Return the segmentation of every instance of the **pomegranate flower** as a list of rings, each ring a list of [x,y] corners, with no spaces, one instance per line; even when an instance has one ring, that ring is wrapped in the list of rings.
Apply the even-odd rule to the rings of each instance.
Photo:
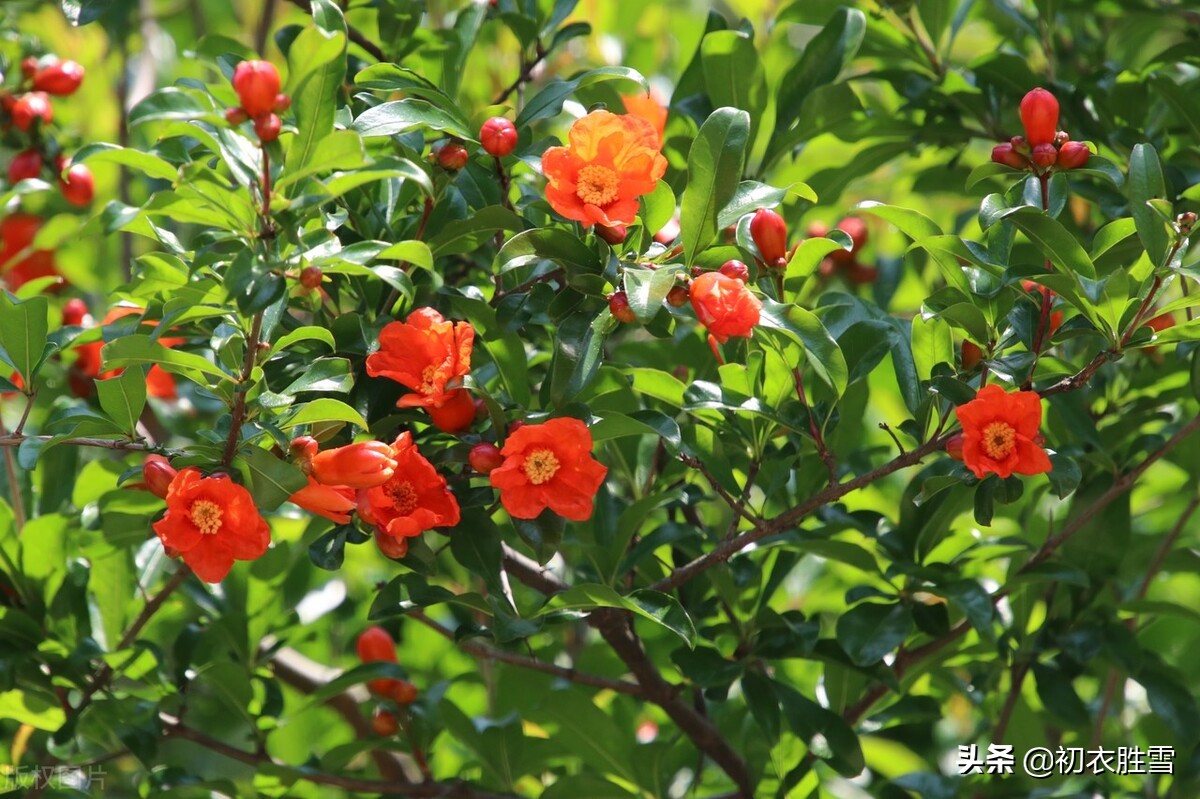
[[[449,322],[436,310],[427,307],[414,310],[404,322],[390,322],[379,335],[379,350],[369,355],[366,362],[367,372],[371,377],[386,377],[414,390],[397,401],[399,407],[439,407],[458,397],[454,393],[461,378],[469,374],[475,330],[468,322]]]
[[[1041,400],[1037,392],[1025,391],[1006,392],[998,385],[989,385],[979,390],[975,399],[956,408],[956,415],[962,426],[962,460],[981,479],[991,472],[1005,479],[1013,474],[1034,475],[1050,471],[1052,467],[1048,456],[1040,445],[1041,437],[1039,431],[1042,418]]]
[[[570,520],[583,521],[591,517],[595,495],[604,481],[608,470],[592,456],[593,437],[584,423],[574,418],[556,418],[542,424],[525,424],[510,435],[501,451],[503,464],[489,473],[490,482],[501,492],[501,503],[512,517],[526,519],[535,518],[547,508]]]

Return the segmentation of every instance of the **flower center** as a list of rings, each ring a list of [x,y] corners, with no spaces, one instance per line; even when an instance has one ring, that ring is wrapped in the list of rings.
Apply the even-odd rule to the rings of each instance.
[[[204,534],[209,535],[217,533],[221,529],[223,511],[214,501],[201,499],[192,503],[189,513],[192,523]]]
[[[616,199],[618,193],[619,177],[612,169],[596,164],[589,164],[581,169],[578,174],[576,195],[583,202],[597,206],[604,206]]]
[[[425,367],[422,373],[422,384],[420,388],[421,393],[427,395],[437,393],[437,388],[434,382],[437,375],[437,369],[433,364]]]
[[[527,455],[522,468],[532,484],[540,485],[548,481],[556,474],[560,467],[560,463],[554,453],[547,449],[538,449]]]
[[[988,456],[994,459],[1001,459],[1010,455],[1015,447],[1016,435],[1015,429],[1007,423],[998,421],[990,424],[983,430],[983,447]]]
[[[398,513],[402,515],[408,515],[416,508],[418,501],[416,492],[409,481],[390,484],[386,489]]]

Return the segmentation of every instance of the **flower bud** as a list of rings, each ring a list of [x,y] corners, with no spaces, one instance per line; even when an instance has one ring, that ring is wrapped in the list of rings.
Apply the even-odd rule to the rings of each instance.
[[[325,485],[359,488],[368,488],[381,485],[391,478],[397,466],[390,446],[380,441],[366,441],[320,452],[311,458],[311,475],[318,482]]]
[[[42,155],[37,149],[27,149],[16,154],[10,162],[7,175],[10,183],[14,184],[22,180],[40,177],[44,164]]]
[[[964,437],[962,433],[956,433],[947,440],[945,444],[945,448],[948,455],[954,459],[959,461],[963,461],[963,447]]]
[[[511,435],[526,425],[525,421],[518,419],[509,424],[507,428],[507,434]]]
[[[356,641],[356,651],[360,661],[365,663],[382,661],[389,662],[396,662],[395,650],[396,644],[391,635],[380,626],[372,626],[361,632]]]
[[[402,559],[407,555],[409,546],[407,538],[393,536],[376,530],[374,534],[374,539],[376,544],[379,549],[386,557],[397,560]]]
[[[770,267],[778,267],[786,265],[787,251],[787,229],[785,221],[778,213],[769,209],[761,208],[755,213],[750,225],[750,231],[753,242],[758,249],[764,263]]]
[[[1021,155],[1028,157],[1032,152],[1032,148],[1027,140],[1021,135],[1011,137],[1010,143],[1014,151]]]
[[[32,87],[37,91],[43,91],[51,95],[60,96],[67,96],[72,94],[80,87],[85,75],[85,69],[79,64],[71,59],[57,62],[38,70],[33,77]]]
[[[10,111],[13,123],[21,132],[28,132],[39,119],[45,125],[53,120],[53,110],[46,94],[41,92],[30,92],[16,99]]]
[[[468,458],[471,467],[480,474],[486,475],[503,464],[503,458],[499,449],[493,444],[485,442],[476,445],[471,449]]]
[[[236,126],[246,122],[249,118],[244,109],[237,107],[230,107],[225,110],[224,117],[229,124]]]
[[[868,238],[868,230],[866,224],[860,217],[848,216],[843,219],[838,223],[837,228],[847,234],[852,239],[852,247],[849,254],[854,255],[861,251],[867,242]]]
[[[88,309],[86,304],[82,299],[76,298],[72,298],[65,303],[62,310],[62,321],[64,325],[73,326],[82,325],[85,321],[88,314]]]
[[[430,406],[428,410],[432,424],[444,433],[455,434],[468,430],[475,421],[476,411],[474,402],[469,391],[464,388],[448,392],[448,397],[440,406]]]
[[[299,278],[301,285],[310,290],[316,289],[321,286],[323,277],[323,272],[320,267],[314,266],[309,266],[301,270]]]
[[[1190,234],[1197,221],[1197,214],[1193,212],[1186,212],[1181,214],[1176,218],[1176,222],[1179,228],[1181,234],[1186,235]]]
[[[65,176],[59,180],[59,187],[62,194],[69,203],[78,207],[84,207],[90,204],[94,196],[94,179],[89,168],[83,164],[74,164],[68,169]]]
[[[396,734],[399,729],[399,723],[395,715],[389,711],[380,708],[375,710],[372,720],[372,729],[375,734],[380,737],[390,737]]]
[[[1090,151],[1087,145],[1082,142],[1069,141],[1063,144],[1058,154],[1058,166],[1062,169],[1075,169],[1085,166],[1090,156]]]
[[[688,290],[684,286],[678,285],[673,287],[668,293],[666,299],[669,305],[673,307],[678,308],[685,306],[690,302],[690,296]]]
[[[292,103],[290,96],[286,94],[281,93],[276,95],[273,107],[273,111],[278,114],[281,114],[289,109]]]
[[[20,68],[23,77],[32,79],[37,72],[39,67],[38,59],[33,56],[28,56],[21,61]]]
[[[732,278],[738,279],[744,282],[749,280],[749,271],[746,264],[736,259],[731,259],[723,264],[719,269],[720,273]]]
[[[1054,147],[1060,148],[1065,144],[1071,140],[1067,132],[1060,130],[1055,133],[1053,141]]]
[[[415,701],[418,695],[418,690],[414,684],[407,680],[397,680],[392,688],[392,699],[399,705],[403,706],[411,704]]]
[[[296,438],[291,442],[290,447],[291,454],[298,459],[303,459],[308,460],[317,454],[319,445],[315,438],[308,436],[301,436]]]
[[[266,143],[272,142],[278,139],[281,129],[282,123],[280,117],[274,113],[269,113],[255,118],[254,123],[254,129],[261,142]]]
[[[156,454],[152,454],[147,456],[144,462],[142,471],[143,481],[147,489],[156,496],[162,499],[166,499],[169,487],[177,472],[170,464],[167,458]]]
[[[348,524],[350,520],[350,513],[357,507],[355,490],[346,487],[322,485],[309,476],[307,485],[292,494],[288,500],[305,510],[339,524]]]
[[[1026,94],[1020,104],[1020,115],[1028,142],[1035,147],[1042,144],[1052,144],[1058,127],[1059,103],[1049,91],[1041,88],[1035,88]]]
[[[1033,162],[1043,169],[1048,168],[1054,165],[1058,158],[1058,151],[1054,148],[1053,144],[1046,143],[1036,145],[1033,149]]]
[[[242,107],[250,117],[255,119],[270,114],[274,111],[277,96],[280,92],[281,82],[278,72],[272,63],[261,60],[249,60],[239,63],[235,69],[232,81],[233,88],[238,95]]]
[[[993,148],[991,156],[991,161],[1016,169],[1026,169],[1028,166],[1028,161],[1016,151],[1010,143],[1002,143]]]
[[[627,294],[623,291],[617,291],[610,295],[608,299],[609,303],[609,309],[614,318],[623,323],[632,323],[636,322],[636,317],[629,305]]]
[[[983,360],[983,353],[979,346],[968,340],[964,340],[961,347],[961,362],[963,370],[968,371],[973,370]]]
[[[484,150],[491,155],[498,158],[506,156],[513,152],[517,144],[518,138],[518,133],[513,123],[505,117],[497,116],[486,120],[481,127],[480,134],[480,140]]]
[[[598,223],[595,227],[596,232],[599,237],[610,245],[619,245],[625,241],[627,234],[627,228],[624,224],[619,224],[612,226],[606,226]]]
[[[469,152],[462,144],[452,141],[448,141],[438,148],[436,155],[438,164],[443,168],[449,171],[455,172],[465,167],[469,160]]]

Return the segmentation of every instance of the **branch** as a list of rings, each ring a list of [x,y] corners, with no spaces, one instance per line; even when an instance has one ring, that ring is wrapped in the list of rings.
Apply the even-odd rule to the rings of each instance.
[[[46,442],[54,441],[58,444],[95,447],[116,450],[162,453],[168,455],[176,455],[183,454],[182,450],[169,449],[143,440],[109,439],[82,437],[75,437],[55,440],[55,436],[41,435],[27,435],[15,433],[0,436],[0,447],[19,447],[23,441],[30,440]]]
[[[762,519],[756,516],[745,509],[743,501],[736,498],[723,488],[701,459],[681,453],[680,460],[686,465],[701,472],[713,489],[735,513],[754,525],[762,524]]]
[[[517,78],[492,101],[491,105],[499,105],[504,103],[512,93],[518,90],[522,84],[530,80],[534,69],[544,60],[548,53],[539,40],[536,45],[536,54],[534,59],[526,64],[522,54],[522,68]]]
[[[390,60],[381,48],[357,29],[347,23],[347,34],[349,39],[360,47],[378,61],[386,63]],[[306,0],[288,0],[294,5],[309,14],[312,13],[311,4]]]
[[[231,423],[222,460],[223,465],[228,468],[231,464],[238,448],[241,427],[245,417],[246,396],[249,390],[248,383],[251,377],[257,356],[258,345],[263,321],[263,312],[259,311],[253,318],[251,330],[246,339],[246,351],[244,356],[243,365],[238,387],[235,393],[231,415]]]
[[[493,648],[472,640],[455,641],[454,632],[445,627],[422,612],[408,613],[408,617],[423,624],[449,640],[454,642],[465,652],[479,658],[501,662],[552,675],[575,683],[613,691],[634,696],[643,696],[643,688],[638,684],[621,680],[615,680],[559,666],[530,657]]]
[[[515,795],[499,793],[476,788],[461,782],[450,783],[434,782],[411,784],[344,777],[282,763],[265,754],[249,752],[227,744],[183,724],[176,718],[160,713],[159,717],[166,737],[177,738],[193,742],[227,758],[255,767],[266,765],[287,771],[290,775],[314,784],[334,786],[351,792],[434,799],[519,799]]]

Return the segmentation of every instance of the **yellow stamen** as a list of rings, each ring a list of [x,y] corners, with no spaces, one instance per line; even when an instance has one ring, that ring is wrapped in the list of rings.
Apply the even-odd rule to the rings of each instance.
[[[416,492],[410,482],[405,481],[401,483],[389,485],[386,489],[392,499],[397,511],[402,515],[408,515],[416,508],[418,501]]]
[[[214,501],[201,499],[192,503],[189,513],[192,523],[204,534],[209,535],[217,533],[221,528],[223,511]]]
[[[983,430],[983,447],[988,456],[994,459],[1003,459],[1012,453],[1016,443],[1016,430],[1006,422],[997,421],[990,424]]]
[[[556,474],[560,467],[560,463],[554,453],[547,449],[538,449],[527,455],[522,468],[532,484],[540,485],[548,481]]]
[[[596,164],[589,164],[581,169],[578,174],[576,194],[583,202],[602,207],[616,199],[620,180],[617,174],[609,168]]]
[[[420,388],[421,393],[426,394],[433,394],[439,391],[433,381],[437,373],[435,366],[429,365],[423,370],[422,377],[423,382]]]

